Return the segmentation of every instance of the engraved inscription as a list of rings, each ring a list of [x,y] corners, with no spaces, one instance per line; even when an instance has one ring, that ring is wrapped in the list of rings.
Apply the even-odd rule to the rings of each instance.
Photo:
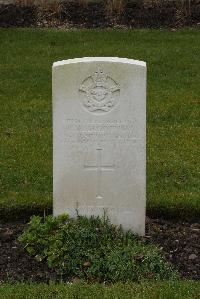
[[[108,112],[117,104],[118,98],[118,94],[120,90],[120,87],[118,83],[117,83],[110,77],[101,69],[99,68],[95,73],[83,80],[83,81],[79,89],[79,91],[84,93],[83,104],[86,109],[91,112],[94,112],[98,114]]]
[[[102,172],[105,171],[113,171],[115,170],[115,166],[114,163],[110,165],[103,165],[102,162],[102,153],[103,149],[99,148],[97,148],[97,152],[96,163],[92,165],[89,163],[85,163],[84,168],[87,170],[96,170],[97,172],[96,192],[96,199],[103,199],[102,192],[101,193],[102,187]],[[87,159],[88,160],[88,156]],[[88,162],[90,161],[86,161]]]
[[[80,143],[87,144],[99,142],[114,143],[112,142],[123,143],[130,142],[134,143],[141,138],[136,135],[137,129],[136,125],[134,121],[128,119],[124,121],[118,120],[108,120],[105,122],[96,121],[90,122],[74,118],[70,118],[65,120],[65,125],[64,123],[65,131],[65,139],[64,141],[72,143]]]

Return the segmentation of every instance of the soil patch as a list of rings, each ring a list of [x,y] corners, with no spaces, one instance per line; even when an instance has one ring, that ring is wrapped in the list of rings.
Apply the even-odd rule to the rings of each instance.
[[[77,1],[67,2],[64,1],[53,5],[18,5],[14,4],[0,5],[0,27],[45,27],[68,28],[136,28],[156,28],[171,27],[194,26],[200,26],[200,0],[182,1],[173,0],[157,1],[139,1],[129,1],[124,5],[123,9],[115,9],[106,7],[105,2],[92,2],[87,5],[84,5]]]
[[[200,223],[177,223],[160,219],[151,219],[147,218],[146,235],[143,239],[148,243],[154,244],[161,248],[168,261],[174,264],[176,269],[178,270],[182,278],[198,280],[200,279],[200,258],[199,254],[200,250]],[[24,223],[15,222],[17,223],[6,223],[0,224],[0,283],[8,281],[20,282],[24,281],[39,282],[47,282],[51,280],[59,280],[62,278],[57,275],[55,271],[49,269],[45,263],[39,263],[29,256],[23,249],[17,239],[25,227]]]

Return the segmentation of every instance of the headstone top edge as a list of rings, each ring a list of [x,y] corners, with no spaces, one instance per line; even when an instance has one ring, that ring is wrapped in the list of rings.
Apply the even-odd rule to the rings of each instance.
[[[59,61],[53,63],[53,68],[58,67],[65,65],[81,63],[96,62],[115,62],[127,64],[138,65],[136,66],[146,67],[146,62],[132,59],[125,58],[111,57],[84,57],[82,58],[77,58],[65,60]]]

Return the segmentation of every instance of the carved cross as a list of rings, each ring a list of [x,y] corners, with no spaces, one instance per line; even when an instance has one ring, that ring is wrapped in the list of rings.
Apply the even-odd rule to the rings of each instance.
[[[97,163],[96,161],[95,165],[84,165],[84,168],[87,170],[96,170],[97,172],[97,180],[96,195],[96,199],[102,199],[103,197],[101,192],[102,184],[102,172],[105,171],[113,171],[115,170],[115,166],[114,164],[110,165],[102,165],[102,150],[101,148],[97,148]]]

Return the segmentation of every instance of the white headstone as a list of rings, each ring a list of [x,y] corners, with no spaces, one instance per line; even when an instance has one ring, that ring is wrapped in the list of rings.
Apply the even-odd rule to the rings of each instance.
[[[130,229],[136,233],[143,235],[145,231],[146,179],[146,62],[122,58],[93,57],[72,59],[53,63],[53,179],[54,215],[66,213],[73,217],[79,215],[107,216],[113,224],[121,225],[125,229]]]

